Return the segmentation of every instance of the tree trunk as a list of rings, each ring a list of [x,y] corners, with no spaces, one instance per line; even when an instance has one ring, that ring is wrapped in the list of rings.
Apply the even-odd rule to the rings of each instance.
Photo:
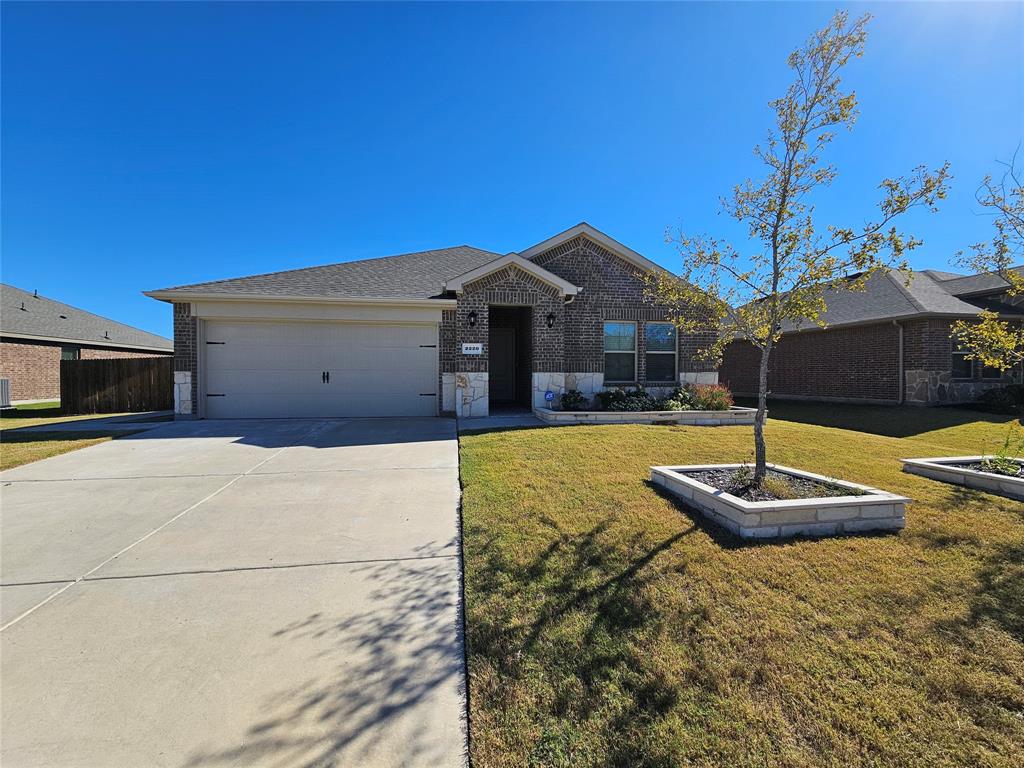
[[[764,425],[766,420],[767,402],[768,367],[771,345],[770,341],[762,350],[759,373],[758,392],[758,402],[754,425],[755,459],[755,469],[752,484],[758,488],[764,481],[766,474],[766,446],[764,436]]]

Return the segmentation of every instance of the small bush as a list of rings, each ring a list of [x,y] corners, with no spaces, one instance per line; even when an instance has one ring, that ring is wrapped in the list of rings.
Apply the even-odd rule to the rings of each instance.
[[[693,394],[690,388],[684,387],[678,387],[667,397],[658,403],[657,410],[674,411],[682,411],[693,410],[695,407]]]
[[[568,390],[561,395],[561,409],[567,411],[574,411],[585,410],[588,405],[588,400],[579,390]]]
[[[695,409],[716,411],[727,410],[733,406],[734,402],[731,393],[724,385],[695,385],[690,388],[693,397]]]
[[[608,411],[643,411],[656,410],[658,402],[642,389],[638,388],[627,391],[619,388],[596,393],[596,400],[599,410]]]
[[[1013,415],[1024,411],[1024,385],[1013,385],[990,389],[983,392],[976,402],[981,409],[991,412],[1009,414]]]

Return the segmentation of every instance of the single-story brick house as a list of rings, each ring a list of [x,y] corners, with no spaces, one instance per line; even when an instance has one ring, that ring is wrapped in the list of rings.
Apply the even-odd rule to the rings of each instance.
[[[968,275],[926,270],[913,273],[908,285],[903,273],[891,272],[875,275],[863,291],[835,290],[826,294],[828,328],[787,328],[769,361],[769,392],[776,398],[876,403],[932,405],[973,401],[986,389],[1021,381],[1021,368],[1004,373],[975,364],[951,341],[950,326],[955,320],[975,318],[982,309],[991,309],[1014,323],[1024,317],[1024,297],[1007,297],[1007,281],[993,273]],[[735,394],[756,394],[760,352],[747,342],[737,341],[727,346],[720,369],[720,378]]]
[[[97,359],[166,356],[174,354],[171,340],[6,284],[0,284],[0,378],[10,379],[12,401],[33,400],[54,400],[60,397],[60,360],[65,359]]]
[[[497,406],[543,406],[547,395],[573,388],[589,395],[609,385],[676,386],[681,382],[718,380],[714,369],[691,359],[699,339],[681,337],[667,320],[668,311],[645,298],[645,275],[661,267],[584,222],[520,252],[504,254],[463,246],[176,287],[146,293],[174,306],[176,410],[179,416],[200,418],[431,415],[454,413],[462,417],[481,417]]]

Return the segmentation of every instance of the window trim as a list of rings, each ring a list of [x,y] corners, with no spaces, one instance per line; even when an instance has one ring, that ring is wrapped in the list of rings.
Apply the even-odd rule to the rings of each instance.
[[[645,382],[652,385],[678,384],[678,328],[670,321],[649,321],[644,323],[645,347]],[[671,351],[663,350],[651,350],[647,348],[647,338],[646,333],[648,327],[654,325],[667,325],[672,327],[674,331],[673,348]],[[655,380],[650,377],[647,371],[647,364],[646,355],[673,355],[673,364],[672,368],[673,374],[671,379],[663,380]]]
[[[81,359],[81,346],[72,344],[63,344],[61,347],[61,360],[69,360],[76,361]],[[73,353],[73,357],[65,357],[65,353]]]
[[[631,384],[636,384],[638,380],[638,344],[639,346],[638,333],[639,330],[637,321],[623,320],[618,320],[609,318],[602,320],[602,343],[603,363],[607,371],[606,356],[610,354],[617,355],[623,355],[632,354],[633,358],[633,380],[610,380],[605,377],[604,384],[618,385]],[[611,323],[623,325],[632,325],[634,329],[633,337],[634,341],[634,347],[632,351],[617,350],[609,351],[605,349],[606,331],[605,333],[606,325]]]
[[[958,357],[962,359],[967,357],[965,356],[971,353],[965,348],[958,348],[957,344],[952,344],[950,351],[950,368],[951,378],[956,381],[969,381],[974,379],[975,368],[973,360],[962,360],[970,366],[970,373],[966,376],[960,376],[956,375],[956,368],[953,361]]]

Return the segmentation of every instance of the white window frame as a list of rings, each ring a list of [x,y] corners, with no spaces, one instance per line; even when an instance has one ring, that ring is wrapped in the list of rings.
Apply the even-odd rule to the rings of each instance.
[[[605,379],[604,383],[613,385],[630,384],[635,384],[638,380],[638,349],[639,343],[638,334],[639,330],[637,321],[606,319],[602,321],[602,351],[604,356],[611,354],[625,355],[628,354],[633,354],[633,379],[620,381]],[[605,326],[612,323],[623,325],[632,325],[634,329],[634,348],[631,353],[626,351],[615,350],[609,351],[605,349]],[[603,363],[605,359],[603,356]]]
[[[645,382],[653,385],[678,383],[678,330],[671,321],[650,321],[644,323],[645,345]],[[646,333],[647,327],[654,325],[665,325],[672,326],[675,331],[673,351],[655,350],[651,350],[647,348],[647,338]],[[651,379],[647,371],[646,356],[651,354],[664,355],[673,355],[673,374],[672,378],[664,381]]]

